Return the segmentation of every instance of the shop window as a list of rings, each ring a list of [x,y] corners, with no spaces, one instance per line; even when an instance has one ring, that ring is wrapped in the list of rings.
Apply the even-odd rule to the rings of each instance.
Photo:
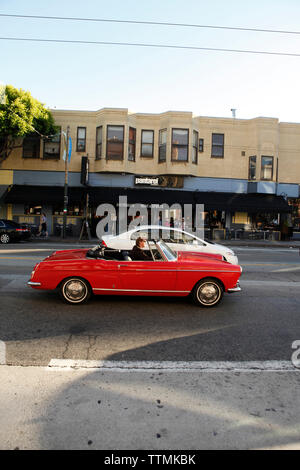
[[[212,136],[212,144],[211,157],[216,158],[224,158],[224,134],[217,134],[213,133]]]
[[[96,128],[96,150],[95,154],[96,156],[96,160],[97,160],[101,159],[102,155],[102,126],[100,126]]]
[[[44,147],[43,158],[46,159],[59,159],[60,157],[61,137],[61,129],[59,128],[60,129],[58,133],[56,135],[45,138],[44,143]]]
[[[123,160],[124,150],[124,126],[120,126],[108,125],[107,128],[107,136],[106,159],[108,160]]]
[[[77,127],[77,140],[76,151],[79,152],[85,152],[86,148],[86,127]]]
[[[167,136],[167,129],[163,129],[159,131],[159,162],[165,162],[166,160],[166,154]]]
[[[247,212],[235,212],[234,216],[232,218],[232,223],[237,224],[250,224],[250,219]]]
[[[40,158],[40,137],[36,134],[30,134],[23,139],[23,155],[22,153],[23,158]]]
[[[193,131],[193,138],[192,159],[192,163],[197,164],[198,160],[198,132],[194,130]]]
[[[199,144],[198,151],[201,153],[205,152],[204,151],[204,140],[203,138],[199,138]]]
[[[42,206],[40,205],[25,205],[24,208],[24,214],[27,215],[41,215],[42,211]]]
[[[141,137],[141,157],[152,158],[153,158],[154,138],[154,131],[152,130],[142,130]]]
[[[249,166],[248,179],[251,181],[256,180],[256,156],[250,156],[249,159]]]
[[[83,216],[84,211],[83,208],[82,204],[74,204],[68,206],[68,210],[67,215],[70,216]],[[64,209],[63,205],[59,204],[61,205],[54,205],[52,211],[53,211],[53,215],[64,215]]]
[[[136,129],[131,127],[129,127],[129,134],[128,153],[128,160],[131,161],[135,161],[136,153]]]
[[[172,161],[178,161],[187,162],[188,160],[188,150],[189,134],[189,130],[187,129],[172,129],[172,150],[171,157]]]
[[[261,179],[264,180],[269,180],[269,181],[273,179],[273,156],[262,156],[261,159]]]

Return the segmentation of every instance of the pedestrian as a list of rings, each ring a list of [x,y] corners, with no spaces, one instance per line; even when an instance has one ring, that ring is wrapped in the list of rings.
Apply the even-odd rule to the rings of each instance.
[[[40,235],[44,237],[48,237],[47,226],[47,218],[45,213],[43,212],[41,216],[41,231]]]

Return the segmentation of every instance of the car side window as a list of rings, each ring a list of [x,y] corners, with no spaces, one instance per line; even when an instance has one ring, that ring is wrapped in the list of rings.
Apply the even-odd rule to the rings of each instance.
[[[0,223],[0,227],[5,227],[5,225],[1,220]]]

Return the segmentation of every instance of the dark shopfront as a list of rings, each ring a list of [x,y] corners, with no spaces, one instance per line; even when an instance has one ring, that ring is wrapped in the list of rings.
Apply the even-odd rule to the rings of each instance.
[[[69,200],[67,218],[68,236],[79,237],[86,206],[86,196],[89,195],[88,217],[90,222],[92,236],[96,235],[96,226],[99,220],[96,216],[97,207],[103,203],[112,204],[117,210],[119,202],[119,196],[127,196],[127,206],[138,202],[149,208],[151,204],[158,205],[165,203],[169,205],[180,204],[182,208],[182,217],[184,213],[184,204],[192,204],[194,215],[196,204],[204,204],[206,236],[210,238],[228,238],[228,233],[232,230],[280,230],[280,224],[282,220],[286,220],[291,208],[283,197],[266,194],[247,194],[190,191],[150,188],[92,187],[69,187]],[[6,193],[3,199],[6,204],[11,204],[13,220],[38,226],[41,212],[46,212],[48,223],[48,232],[53,235],[60,235],[63,221],[63,187],[37,186],[21,186],[13,185]],[[144,223],[151,223],[150,217]]]

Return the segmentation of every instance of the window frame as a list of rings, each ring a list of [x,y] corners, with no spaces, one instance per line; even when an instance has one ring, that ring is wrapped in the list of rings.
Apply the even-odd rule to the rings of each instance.
[[[95,156],[95,160],[100,160],[102,159],[102,155],[103,137],[103,127],[102,125],[96,127],[96,141]],[[101,134],[100,132],[101,138],[101,142],[98,142],[98,136],[99,130],[101,130]],[[100,147],[100,151],[99,153],[99,149]]]
[[[248,171],[248,180],[251,181],[257,181],[257,156],[255,155],[251,155],[253,156],[249,156]],[[252,169],[255,168],[255,176],[253,177],[251,177],[251,169]],[[251,167],[251,163],[255,162],[255,167]],[[253,160],[254,159],[256,160]]]
[[[51,140],[44,139],[43,152],[43,159],[46,160],[60,160],[61,156],[61,146],[62,130],[61,126],[58,126],[59,131],[54,136],[53,135]],[[45,145],[49,143],[58,143],[59,146],[59,150],[58,153],[52,154],[56,156],[55,157],[51,156],[46,156],[45,158]],[[58,142],[52,139],[57,136],[59,136],[59,138]]]
[[[27,159],[33,158],[34,159],[38,159],[40,158],[40,154],[41,138],[35,134],[33,133],[31,133],[23,138],[22,149],[22,158]],[[34,148],[35,148],[36,155],[25,156],[24,153],[24,142],[26,141],[32,142],[36,145],[31,146]]]
[[[106,160],[111,161],[123,161],[124,159],[124,143],[125,125],[109,124],[106,126]],[[122,153],[121,158],[109,158],[108,156],[109,144],[111,143],[117,143],[122,144]],[[109,128],[112,128],[110,127],[122,128],[123,130],[123,139],[122,141],[117,139],[114,141],[109,140],[108,137]]]
[[[204,138],[199,138],[198,143],[199,141],[198,148],[199,153],[203,153],[204,151]]]
[[[148,129],[142,129],[141,132],[141,142],[140,157],[143,158],[153,158],[154,154],[154,130]],[[151,132],[152,134],[152,143],[147,142],[143,142],[143,133],[146,132]],[[143,152],[143,145],[151,146],[151,156],[149,155],[144,155]]]
[[[174,162],[181,162],[185,163],[189,162],[189,136],[190,132],[189,128],[172,128],[171,139],[171,161]],[[174,140],[173,135],[174,137],[174,131],[186,131],[187,133],[187,144],[174,144]],[[186,153],[187,157],[185,160],[179,159],[174,159],[173,156],[173,149],[175,148],[177,149],[182,148],[186,148]]]
[[[85,152],[86,150],[86,144],[87,128],[82,126],[78,126],[77,129],[76,146],[76,152]],[[84,129],[85,133],[84,140],[83,138],[79,138],[79,130],[81,130]],[[79,141],[84,141],[84,148],[82,149],[79,148]]]
[[[199,132],[195,130],[193,130],[192,141],[192,163],[194,164],[198,164],[198,148]],[[194,138],[196,137],[196,139]],[[195,142],[194,140],[195,139]]]
[[[259,178],[263,181],[273,181],[274,171],[274,156],[262,155],[261,158],[261,178]],[[272,167],[271,177],[269,178],[264,178],[263,175],[263,159],[266,158],[272,159]]]
[[[158,153],[158,161],[159,163],[163,163],[166,162],[167,158],[167,128],[165,128],[159,130],[159,134]],[[161,157],[161,151],[163,147],[165,150],[165,157],[163,160]],[[160,142],[162,141],[161,137],[163,132],[165,133],[166,138],[164,143]]]
[[[135,162],[136,160],[136,128],[129,126],[128,133],[128,161]],[[133,146],[134,150],[133,154],[133,158],[130,158],[131,153],[130,152],[130,146]],[[130,139],[130,132],[131,130],[134,131],[134,139]]]
[[[223,133],[212,133],[211,150],[211,158],[224,158],[225,139],[225,134]],[[214,143],[214,136],[222,136],[223,140],[223,142],[222,144]],[[215,147],[223,149],[222,150],[222,155],[217,155],[213,153],[213,151]]]

